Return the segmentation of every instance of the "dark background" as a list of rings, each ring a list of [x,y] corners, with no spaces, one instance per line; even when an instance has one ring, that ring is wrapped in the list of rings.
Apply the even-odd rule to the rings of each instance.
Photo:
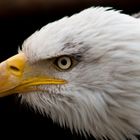
[[[123,10],[124,13],[131,14],[138,12],[140,9],[140,0],[0,0],[0,62],[17,53],[18,46],[21,46],[23,41],[35,31],[50,22],[52,22],[65,16],[73,14],[91,6],[110,6],[116,8],[114,9]],[[59,125],[53,123],[52,120],[37,113],[35,113],[32,109],[20,104],[19,99],[14,95],[8,97],[0,98],[0,140],[5,140],[7,136],[10,136],[10,139],[22,139],[20,138],[29,139],[27,138],[34,139],[35,137],[38,139],[46,139],[50,140],[54,139],[67,140],[82,140],[85,138],[74,133],[72,134],[69,129],[65,128],[60,128]],[[89,137],[88,139],[94,139]]]

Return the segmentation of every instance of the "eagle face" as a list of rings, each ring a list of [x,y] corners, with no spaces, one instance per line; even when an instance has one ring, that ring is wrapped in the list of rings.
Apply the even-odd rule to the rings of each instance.
[[[96,7],[96,8],[92,7],[70,17],[65,17],[58,21],[48,24],[25,40],[22,47],[18,54],[1,63],[0,66],[1,79],[0,84],[0,96],[4,96],[15,93],[19,93],[21,101],[25,101],[36,110],[37,109],[42,113],[48,115],[62,126],[66,126],[78,133],[88,134],[100,139],[109,138],[113,140],[119,140],[127,138],[134,140],[139,133],[140,129],[140,57],[140,20],[107,8]]]

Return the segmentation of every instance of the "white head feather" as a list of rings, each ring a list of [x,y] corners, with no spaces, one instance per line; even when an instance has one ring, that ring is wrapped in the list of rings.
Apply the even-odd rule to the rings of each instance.
[[[25,94],[21,95],[23,100],[25,100],[36,109],[38,109],[42,112],[48,115],[56,122],[65,127],[65,125],[71,129],[84,134],[89,134],[97,138],[109,138],[112,140],[123,140],[126,138],[135,139],[138,139],[134,136],[140,133],[140,20],[113,10],[108,10],[108,8],[94,8],[92,7],[70,17],[66,17],[58,21],[49,24],[45,26],[39,31],[36,32],[24,42],[22,50],[27,57],[29,62],[33,64],[35,63],[39,65],[37,61],[45,59],[47,61],[39,66],[43,66],[43,72],[66,80],[69,82],[64,85],[43,85],[39,87],[42,89],[47,89],[48,92],[42,92]],[[60,56],[62,55],[71,55],[78,59],[77,64],[67,71],[60,71],[54,68],[49,60],[54,57]]]

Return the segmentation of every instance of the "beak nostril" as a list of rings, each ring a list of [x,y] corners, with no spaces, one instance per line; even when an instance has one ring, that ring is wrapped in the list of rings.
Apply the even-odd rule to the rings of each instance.
[[[21,70],[20,69],[14,66],[10,66],[10,69],[17,72]]]
[[[18,76],[16,77],[21,76],[23,75],[23,74],[26,62],[26,56],[25,58],[24,54],[20,53],[21,54],[18,54],[6,60],[5,61],[5,66],[7,70],[7,72],[13,76]]]

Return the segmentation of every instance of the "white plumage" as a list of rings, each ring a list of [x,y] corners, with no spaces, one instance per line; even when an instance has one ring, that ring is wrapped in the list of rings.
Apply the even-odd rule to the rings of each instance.
[[[104,138],[109,138],[112,140],[123,140],[128,137],[132,140],[137,140],[136,135],[140,134],[140,20],[108,8],[96,7],[98,8],[92,7],[70,17],[66,17],[58,21],[48,24],[28,38],[24,43],[21,51],[27,58],[27,63],[34,69],[33,73],[43,75],[50,75],[57,78],[66,80],[68,82],[64,84],[48,85],[44,84],[33,86],[39,90],[25,94],[20,94],[22,101],[25,101],[36,109],[36,108],[42,113],[49,115],[54,121],[59,123],[62,126],[66,126],[73,130],[86,135],[89,134],[97,138],[103,139]],[[70,69],[59,69],[57,65],[55,65],[54,60],[61,57],[61,56],[71,58],[72,64]]]

